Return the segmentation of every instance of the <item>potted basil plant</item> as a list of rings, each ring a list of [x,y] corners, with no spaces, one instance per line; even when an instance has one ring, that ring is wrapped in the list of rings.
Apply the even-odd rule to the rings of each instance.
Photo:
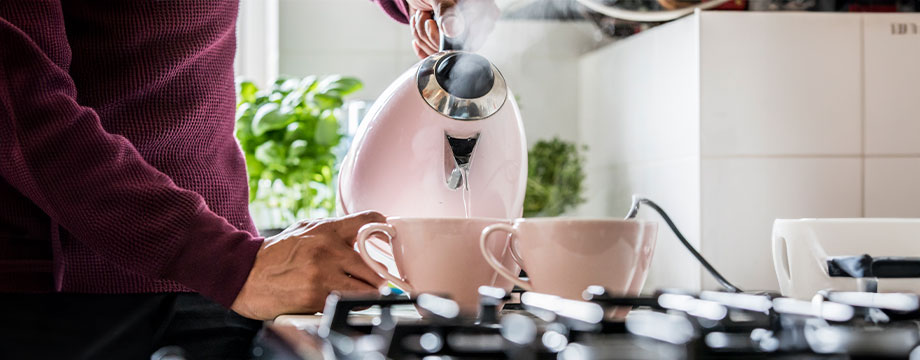
[[[238,81],[237,86],[236,136],[244,154],[249,178],[251,212],[259,229],[280,229],[300,219],[331,216],[335,210],[336,149],[342,142],[339,120],[346,96],[360,89],[363,83],[352,77],[332,76],[320,77],[311,76],[303,78],[281,78],[262,91],[250,81]]]
[[[554,138],[550,140],[539,140],[530,149],[528,153],[528,175],[524,206],[524,217],[552,217],[561,215],[586,201],[582,196],[584,188],[583,184],[585,177],[583,169],[584,155],[580,152],[586,150],[585,146],[579,147],[573,143]]]

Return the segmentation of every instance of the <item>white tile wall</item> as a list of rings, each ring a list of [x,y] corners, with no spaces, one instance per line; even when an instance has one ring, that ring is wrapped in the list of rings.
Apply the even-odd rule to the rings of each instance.
[[[556,136],[569,141],[578,141],[577,88],[578,71],[576,59],[573,57],[568,59],[558,59],[536,58],[524,61],[510,61],[503,64],[497,63],[518,101],[524,122],[528,143],[532,144],[539,139],[547,139]]]
[[[332,53],[342,51],[393,51],[400,48],[409,49],[406,41],[409,37],[408,28],[391,19],[374,3],[368,0],[280,0],[280,49],[283,54],[306,55],[320,53]]]
[[[920,14],[866,14],[864,18],[865,66],[865,122],[866,154],[920,154],[920,101],[917,101],[920,91],[917,80],[920,76],[920,36],[913,34],[892,34],[892,26],[903,24],[911,32],[910,26],[920,26]]]
[[[858,157],[848,158],[703,158],[702,163],[702,253],[731,281],[744,290],[779,289],[773,270],[771,250],[771,234],[773,221],[778,218],[827,217],[860,217],[862,213],[861,161]],[[718,288],[716,282],[704,273],[703,288]]]
[[[703,12],[700,18],[700,41],[703,133],[703,155],[737,155],[832,154],[855,155],[861,153],[860,32],[860,14],[725,12]]]
[[[588,201],[576,212],[582,216],[623,217],[628,210],[633,194],[639,194],[654,200],[666,210],[692,244],[699,245],[700,223],[699,180],[699,123],[696,51],[692,41],[696,19],[688,18],[643,34],[644,41],[626,40],[584,56],[580,61],[579,115],[581,139],[589,146],[587,183]],[[699,267],[663,223],[659,221],[659,237],[645,290],[666,287],[698,288],[700,284]],[[661,221],[658,215],[649,209],[640,211],[640,217]]]
[[[386,87],[404,71],[409,67],[398,68],[398,57],[388,52],[359,52],[349,51],[347,52],[331,53],[325,52],[308,55],[295,55],[282,53],[280,64],[281,74],[301,76],[309,74],[339,74],[358,77],[364,84],[364,88],[353,96],[357,98],[371,100],[376,98]]]
[[[583,139],[590,145],[597,147],[594,153],[606,162],[654,161],[699,155],[699,99],[697,49],[694,45],[696,19],[691,17],[650,31],[637,38],[630,38],[585,56],[581,63],[582,80],[586,85],[582,87],[583,121],[586,127],[582,132]]]
[[[888,158],[870,157],[865,160],[865,216],[870,217],[920,217],[920,157],[898,158]]]
[[[300,76],[311,74],[339,74],[359,77],[364,82],[365,88],[353,96],[357,98],[372,100],[409,66],[402,63],[404,53],[412,56],[408,42],[409,36],[407,27],[391,19],[373,2],[362,0],[280,0],[279,71],[281,75]]]
[[[700,185],[700,159],[692,157],[654,161],[640,165],[633,164],[616,167],[615,180],[608,184],[618,196],[609,200],[608,217],[624,217],[629,206],[631,195],[635,193],[650,198],[665,210],[688,241],[695,247],[700,248],[701,216],[700,212],[701,202],[699,191]],[[701,287],[700,267],[657,214],[649,208],[640,209],[640,217],[659,222],[659,236],[646,284],[645,292],[653,291],[657,288],[678,288],[693,289]],[[619,180],[616,176],[626,176],[625,181]],[[629,190],[625,191],[615,189],[622,186]]]
[[[640,194],[653,200],[665,210],[688,240],[699,247],[700,217],[699,181],[700,177],[699,158],[683,158],[639,164],[617,164],[599,168],[588,168],[589,178],[586,184],[588,196],[594,200],[579,209],[578,216],[620,218],[628,212],[633,194]],[[641,208],[639,214],[641,218],[659,222],[659,234],[645,289],[649,291],[664,287],[696,288],[700,286],[699,267],[657,214],[649,208]]]
[[[521,21],[500,21],[488,40],[479,52],[494,62],[506,79],[514,94],[518,97],[528,142],[532,145],[536,140],[556,137],[570,141],[578,141],[578,60],[581,55],[598,46],[593,36],[595,30],[590,24],[580,22]]]

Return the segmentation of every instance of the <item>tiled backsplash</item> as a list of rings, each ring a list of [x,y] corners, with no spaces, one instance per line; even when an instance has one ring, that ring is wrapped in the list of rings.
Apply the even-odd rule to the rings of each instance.
[[[590,153],[589,193],[598,194],[582,209],[587,213],[601,210],[600,204],[627,202],[630,193],[640,193],[658,201],[675,218],[686,235],[724,275],[745,289],[777,289],[770,252],[772,221],[777,218],[826,217],[920,217],[920,102],[915,100],[920,79],[918,39],[891,35],[891,22],[920,22],[920,15],[711,12],[704,12],[652,30],[586,55],[581,62],[582,94],[580,116],[583,139],[597,150]],[[707,289],[718,285],[697,267],[671,234],[662,233],[647,288],[700,284]],[[670,161],[676,171],[649,171]],[[610,209],[608,216],[619,216],[626,210]]]
[[[700,91],[703,156],[788,155],[860,155],[861,100],[861,16],[857,14],[808,13],[766,13],[706,12],[701,15],[699,23]]]
[[[913,23],[915,27],[920,24],[917,14],[900,14],[878,15],[868,14],[863,16],[864,22],[864,70],[865,91],[864,104],[865,121],[864,136],[865,153],[870,156],[903,155],[920,158],[920,101],[917,101],[920,93],[920,65],[920,35],[891,35],[891,25],[899,23]],[[904,175],[909,176],[910,172],[906,171]]]

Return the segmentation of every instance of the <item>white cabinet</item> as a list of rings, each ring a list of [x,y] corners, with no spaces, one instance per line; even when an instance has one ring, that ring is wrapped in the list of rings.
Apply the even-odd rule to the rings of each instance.
[[[581,215],[623,216],[632,193],[640,193],[660,203],[671,214],[691,242],[730,280],[745,289],[777,290],[770,252],[771,225],[775,218],[889,216],[920,216],[920,45],[920,35],[890,34],[902,24],[920,23],[920,14],[702,12],[618,42],[583,57],[580,64],[581,80],[580,126],[582,138],[592,149],[588,157],[588,203],[582,209]],[[663,225],[646,289],[666,286],[716,288],[716,283],[698,267]],[[657,215],[647,212],[641,216],[656,219]]]
[[[865,217],[920,217],[920,34],[917,29],[920,25],[920,18],[912,14],[890,14],[886,15],[865,15],[863,30],[864,47],[865,107]]]
[[[915,30],[920,24],[920,16],[913,14],[890,14],[888,15],[864,15],[863,20],[865,95],[865,149],[867,155],[911,155],[920,156],[920,34]]]
[[[718,156],[813,154],[853,155],[859,153],[861,140],[860,87],[860,19],[859,15],[812,14],[804,13],[786,14],[764,13],[708,12],[700,16],[700,58],[703,156]]]

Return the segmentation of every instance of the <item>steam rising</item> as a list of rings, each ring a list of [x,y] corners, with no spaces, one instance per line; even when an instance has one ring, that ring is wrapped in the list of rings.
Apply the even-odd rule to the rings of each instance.
[[[578,6],[575,0],[509,0],[501,1],[498,2],[503,11],[503,18],[510,19],[525,19],[538,20],[545,19],[568,20],[579,20],[584,19],[584,15],[582,11]]]
[[[513,70],[522,68],[522,61],[532,56],[545,57],[546,53],[556,57],[561,54],[572,55],[589,51],[607,41],[593,25],[580,27],[563,24],[588,23],[582,14],[583,9],[573,0],[458,0],[456,6],[444,13],[462,19],[465,31],[457,37],[465,42],[463,49],[481,53],[501,69]],[[500,26],[495,28],[499,17],[503,20]]]
[[[501,12],[496,4],[494,0],[460,0],[457,4],[446,11],[443,15],[444,19],[448,19],[455,16],[459,21],[452,21],[463,24],[463,26],[456,26],[458,34],[452,34],[463,43],[463,50],[474,50],[480,48],[494,28],[496,22],[500,16]]]

